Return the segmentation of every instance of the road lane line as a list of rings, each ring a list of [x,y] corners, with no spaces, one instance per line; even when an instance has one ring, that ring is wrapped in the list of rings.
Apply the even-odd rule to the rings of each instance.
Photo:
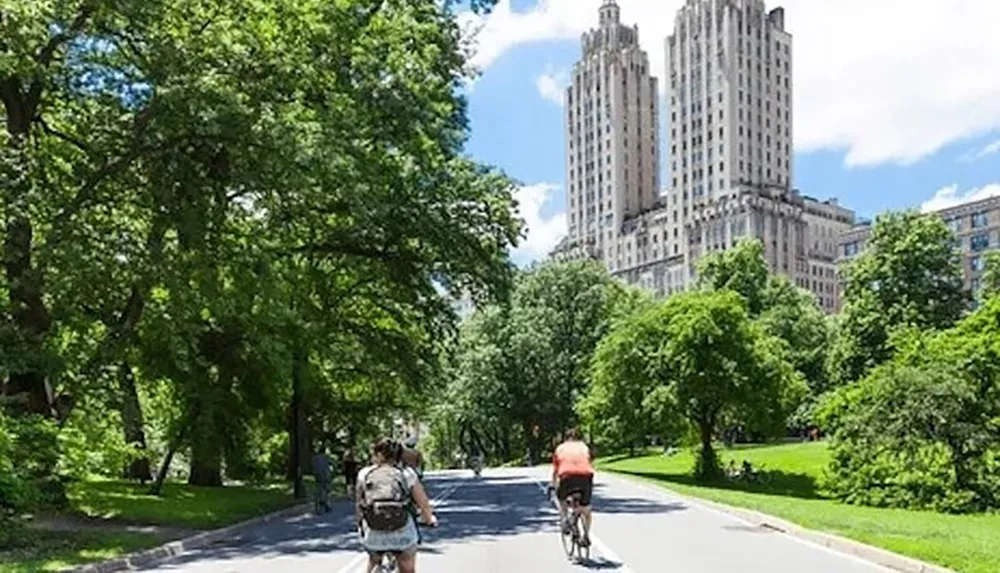
[[[621,557],[616,554],[609,546],[591,532],[589,532],[591,546],[601,555],[606,559],[618,565],[617,569],[618,573],[635,573],[624,561]],[[543,494],[548,495],[547,485],[543,482],[535,480]],[[559,501],[552,497],[551,501],[558,515],[559,511]]]
[[[363,551],[346,565],[335,573],[354,573],[362,568],[367,561],[369,555]],[[448,498],[464,484],[464,482],[459,482],[449,487],[430,501],[432,507],[436,509],[439,504]]]
[[[682,502],[750,527],[759,527],[748,520],[702,503],[695,499],[681,494],[675,494],[672,490],[655,487],[633,479],[614,476],[614,479],[629,484],[663,499],[668,499],[673,502]],[[837,550],[790,534],[783,531],[774,531],[785,538],[840,557],[873,567],[875,570],[896,573],[896,570],[887,567],[859,556]],[[803,527],[803,529],[825,533],[820,530],[813,530]],[[755,511],[748,508],[742,508],[751,511]]]

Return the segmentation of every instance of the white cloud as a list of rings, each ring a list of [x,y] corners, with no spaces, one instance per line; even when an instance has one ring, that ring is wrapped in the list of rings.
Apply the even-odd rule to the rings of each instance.
[[[984,146],[978,150],[973,152],[971,151],[961,156],[959,160],[966,162],[972,162],[1000,152],[1000,140],[996,140]]]
[[[566,215],[563,211],[547,217],[542,215],[543,208],[551,197],[559,191],[559,186],[551,183],[538,183],[520,188],[515,192],[520,217],[524,219],[527,227],[527,235],[514,253],[515,258],[534,260],[546,257],[555,246],[566,234]]]
[[[1000,196],[1000,183],[991,183],[984,186],[968,190],[964,193],[960,193],[958,185],[954,184],[941,188],[934,193],[933,197],[921,205],[921,211],[925,213],[937,211],[963,204],[972,202],[996,196]]]
[[[561,107],[564,105],[564,92],[570,81],[569,73],[565,70],[553,71],[552,67],[548,66],[545,72],[536,78],[536,87],[540,95],[545,99]]]
[[[890,163],[910,164],[948,144],[1000,128],[1000,73],[994,73],[1000,57],[1000,43],[994,40],[1000,13],[1000,2],[993,0],[784,0],[768,2],[770,6],[786,6],[786,25],[794,37],[795,142],[797,150],[844,149],[849,166],[864,166]],[[482,70],[515,46],[546,41],[576,39],[596,22],[600,0],[541,0],[529,11],[513,12],[509,0],[501,0],[491,15],[479,20],[478,48],[473,62]],[[639,23],[641,43],[648,52],[654,73],[662,78],[664,66],[663,39],[672,31],[674,14],[684,0],[619,0],[624,23]]]

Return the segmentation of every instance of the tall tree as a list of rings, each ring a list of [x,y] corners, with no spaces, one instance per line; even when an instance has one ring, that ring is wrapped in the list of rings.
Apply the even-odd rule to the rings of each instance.
[[[955,236],[937,215],[905,212],[885,214],[877,218],[863,254],[849,264],[845,272],[844,311],[831,361],[831,378],[838,383],[854,381],[891,356],[890,334],[893,329],[909,325],[921,328],[940,329],[952,326],[968,309],[969,296],[964,287],[958,251],[954,245]]]
[[[655,413],[662,428],[668,415],[685,417],[700,435],[701,450],[695,470],[698,478],[709,479],[718,475],[719,469],[712,441],[726,413],[734,412],[763,424],[767,419],[783,424],[789,406],[803,391],[803,381],[785,359],[780,340],[766,335],[750,320],[742,297],[728,289],[687,293],[673,296],[656,306],[616,325],[612,333],[603,341],[595,358],[596,379],[592,391],[599,406],[593,413],[610,419],[635,438],[650,429],[648,414]]]

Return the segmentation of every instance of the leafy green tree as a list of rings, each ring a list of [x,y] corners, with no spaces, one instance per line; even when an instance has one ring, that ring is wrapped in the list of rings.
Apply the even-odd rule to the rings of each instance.
[[[893,354],[889,342],[891,329],[909,325],[921,328],[939,329],[951,327],[967,310],[969,298],[964,288],[958,252],[953,245],[954,235],[939,217],[911,212],[880,215],[876,220],[864,252],[848,265],[845,273],[844,310],[836,345],[832,350],[830,377],[835,383],[841,384],[858,379],[875,366],[884,362]]]
[[[786,276],[771,276],[763,296],[763,310],[757,321],[764,331],[783,340],[788,344],[789,360],[793,366],[805,379],[814,395],[819,395],[829,387],[826,366],[828,347],[831,333],[830,322],[817,303],[815,296],[811,293],[794,285]]]
[[[704,287],[714,290],[728,289],[741,295],[744,299],[750,316],[755,317],[763,312],[766,302],[764,298],[770,275],[764,255],[763,243],[755,239],[741,239],[736,245],[729,249],[714,252],[702,258],[698,263],[697,271],[699,283]]]
[[[438,408],[439,425],[478,436],[492,450],[506,457],[518,454],[525,448],[536,458],[554,437],[576,422],[575,404],[585,393],[590,380],[590,361],[597,344],[615,321],[650,303],[649,295],[615,282],[601,265],[590,262],[545,263],[526,271],[518,281],[508,306],[482,308],[463,324],[458,344],[453,349],[446,400],[455,408]],[[440,437],[439,444],[454,443],[456,438]]]
[[[801,395],[802,380],[784,360],[783,342],[766,335],[750,320],[742,297],[731,290],[690,292],[673,296],[654,307],[617,324],[595,355],[595,384],[583,408],[596,404],[594,414],[611,418],[617,431],[633,440],[651,427],[642,412],[656,412],[660,428],[668,423],[668,410],[677,408],[672,414],[687,419],[698,432],[701,446],[695,473],[701,479],[710,479],[719,474],[718,460],[711,442],[724,416],[736,412],[760,422],[769,417],[782,425],[787,414],[783,409],[793,395]],[[653,408],[648,395],[658,396],[659,408]]]
[[[821,408],[821,416],[832,431],[833,460],[827,479],[830,490],[845,501],[859,504],[962,512],[996,508],[1000,486],[994,466],[1000,451],[1000,328],[1000,299],[992,298],[984,306],[945,332],[924,332],[912,327],[894,334],[897,355],[858,381],[838,389]]]
[[[96,408],[101,396],[120,410],[126,441],[142,444],[141,382],[166,379],[179,406],[171,417],[165,468],[176,448],[192,447],[199,481],[217,483],[220,449],[234,468],[263,403],[273,420],[275,395],[292,402],[294,447],[299,456],[307,391],[344,395],[359,379],[378,380],[393,397],[433,379],[436,342],[455,322],[437,287],[503,297],[513,279],[507,252],[522,231],[513,213],[511,180],[461,155],[467,132],[465,102],[454,89],[466,78],[466,55],[453,12],[438,2],[281,0],[269,3],[160,0],[142,3],[0,3],[0,91],[6,122],[0,143],[0,206],[4,211],[5,307],[0,312],[5,393],[23,397],[21,410],[55,416],[64,396]],[[362,373],[330,367],[330,363],[380,363]]]
[[[985,254],[985,264],[982,279],[982,298],[988,298],[1000,293],[1000,251],[992,251]]]
[[[728,289],[740,294],[746,302],[750,317],[759,322],[766,332],[782,339],[788,344],[791,363],[805,378],[814,392],[820,392],[827,386],[826,357],[829,330],[825,316],[813,294],[796,286],[785,276],[771,274],[764,256],[763,244],[757,239],[743,239],[732,248],[711,253],[699,262],[699,279],[702,287],[715,290]]]

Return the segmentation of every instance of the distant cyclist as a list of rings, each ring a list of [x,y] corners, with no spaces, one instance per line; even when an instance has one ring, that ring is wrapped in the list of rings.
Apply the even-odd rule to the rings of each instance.
[[[384,553],[395,553],[400,573],[415,573],[417,548],[419,537],[415,520],[409,509],[410,504],[415,504],[424,523],[432,527],[438,525],[428,497],[414,470],[399,464],[399,444],[393,440],[383,438],[373,446],[372,464],[359,472],[356,499],[356,513],[358,525],[362,532],[362,543],[369,556],[369,572],[376,570]]]
[[[401,456],[402,462],[407,466],[413,469],[422,481],[424,472],[424,463],[422,454],[417,448],[417,437],[411,436],[404,441]]]
[[[563,530],[569,532],[569,522],[567,498],[574,493],[579,493],[579,504],[585,527],[584,539],[580,543],[586,547],[590,544],[589,533],[592,523],[591,501],[592,499],[594,471],[592,463],[593,456],[590,448],[579,437],[576,428],[567,431],[565,441],[556,447],[553,458],[552,488],[556,490],[557,497],[559,501],[561,522]]]

